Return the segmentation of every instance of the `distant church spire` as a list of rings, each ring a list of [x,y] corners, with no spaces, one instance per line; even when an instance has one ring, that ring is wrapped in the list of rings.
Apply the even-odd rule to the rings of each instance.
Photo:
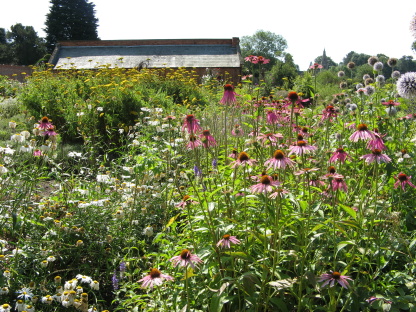
[[[322,62],[321,66],[322,65],[324,69],[328,69],[328,62],[325,49],[324,47],[322,58]]]

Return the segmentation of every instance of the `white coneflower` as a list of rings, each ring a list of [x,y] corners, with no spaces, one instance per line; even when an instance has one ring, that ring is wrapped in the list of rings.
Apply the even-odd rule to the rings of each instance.
[[[9,122],[9,128],[14,129],[16,128],[17,124],[16,122],[12,120],[12,121]]]
[[[90,284],[91,289],[95,290],[99,290],[99,282],[97,281],[92,281]]]
[[[398,79],[398,80],[396,84],[397,90],[400,96],[408,99],[416,97],[416,72],[408,72],[404,74]]]
[[[8,172],[8,169],[1,164],[0,165],[0,174],[3,174]]]
[[[147,236],[148,237],[149,237],[153,236],[154,232],[153,227],[149,226],[147,227],[143,230],[143,234]]]
[[[15,142],[17,143],[21,143],[25,141],[25,137],[19,133],[15,133],[17,134],[12,135],[10,140]]]

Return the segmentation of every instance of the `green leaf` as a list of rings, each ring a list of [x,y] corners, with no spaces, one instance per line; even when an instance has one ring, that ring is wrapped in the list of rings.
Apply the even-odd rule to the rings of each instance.
[[[355,219],[356,217],[356,211],[350,207],[340,204],[339,205],[340,207],[352,217]]]
[[[349,245],[355,245],[355,243],[351,241],[344,241],[340,242],[337,246],[337,255],[339,251],[345,247]]]

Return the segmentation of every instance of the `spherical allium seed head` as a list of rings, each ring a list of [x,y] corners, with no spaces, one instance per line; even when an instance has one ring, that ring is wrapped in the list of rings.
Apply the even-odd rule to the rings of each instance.
[[[398,61],[398,59],[396,58],[389,58],[387,62],[387,64],[389,67],[393,67],[397,65]]]
[[[344,77],[345,76],[345,72],[343,71],[339,71],[337,75],[339,76],[337,77]]]
[[[384,67],[382,62],[377,62],[373,65],[373,69],[376,71],[381,71],[383,68]]]
[[[341,88],[339,89],[343,89],[347,88],[348,84],[347,86],[347,82],[343,81],[344,82],[341,82],[339,86]]]
[[[354,68],[356,64],[354,62],[350,62],[347,64],[347,68],[352,69]]]
[[[396,84],[397,90],[400,96],[404,98],[408,98],[408,99],[416,97],[416,72],[406,72],[408,73],[403,74],[398,80]]]
[[[374,66],[375,63],[378,62],[378,58],[376,56],[372,56],[368,59],[368,63],[370,66]]]

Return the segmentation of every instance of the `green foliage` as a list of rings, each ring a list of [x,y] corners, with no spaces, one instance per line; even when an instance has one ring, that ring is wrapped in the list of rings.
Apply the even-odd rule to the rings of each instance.
[[[58,41],[71,40],[98,40],[98,34],[97,30],[98,26],[98,20],[95,16],[95,4],[86,0],[51,0],[50,10],[46,17],[45,28],[48,51],[51,53],[53,50],[55,45]]]

